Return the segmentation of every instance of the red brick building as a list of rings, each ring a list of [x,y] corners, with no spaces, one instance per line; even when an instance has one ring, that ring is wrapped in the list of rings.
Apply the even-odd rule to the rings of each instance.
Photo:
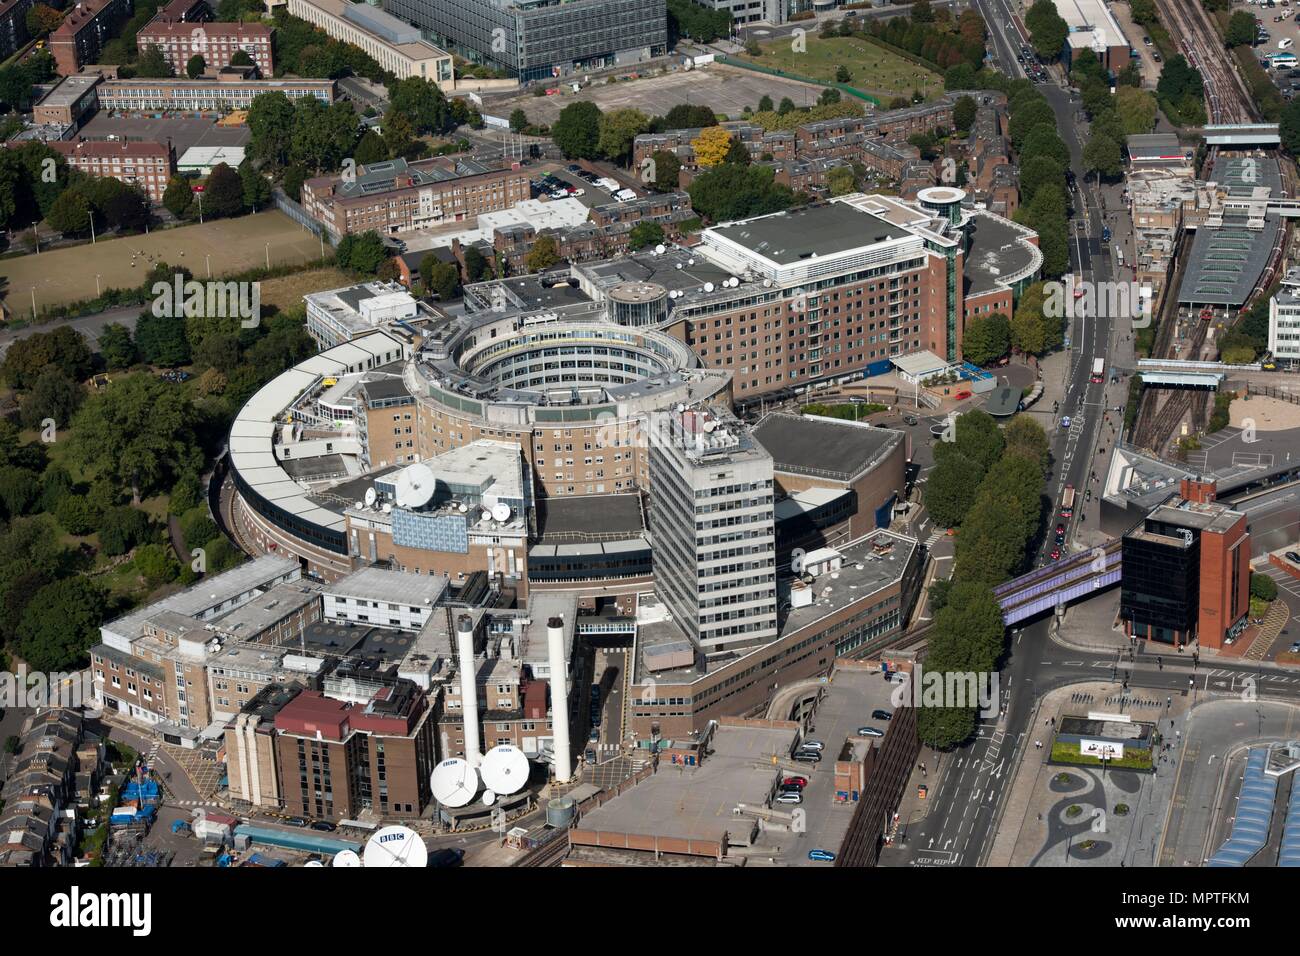
[[[69,13],[62,23],[49,37],[49,48],[55,59],[57,73],[65,76],[79,72],[83,65],[96,62],[104,45],[130,17],[132,8],[130,0],[85,0]]]
[[[139,185],[154,203],[160,203],[174,167],[174,155],[171,146],[155,142],[87,141],[55,142],[46,145],[60,153],[71,166],[93,176],[104,176]]]
[[[178,75],[184,74],[191,58],[196,55],[203,56],[206,72],[212,72],[230,65],[231,57],[238,51],[245,51],[263,76],[273,76],[272,28],[260,24],[172,22],[159,15],[143,27],[137,37],[137,47],[142,51],[151,45],[158,46],[167,62]]]

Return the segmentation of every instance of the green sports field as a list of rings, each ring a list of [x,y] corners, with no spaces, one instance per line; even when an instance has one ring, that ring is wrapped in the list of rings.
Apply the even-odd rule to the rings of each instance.
[[[943,92],[943,77],[881,47],[855,37],[836,37],[824,39],[812,34],[801,37],[807,48],[801,52],[794,51],[793,38],[788,37],[759,44],[764,54],[757,58],[745,56],[739,58],[767,67],[827,82],[835,81],[837,68],[843,63],[851,73],[850,85],[880,98],[886,103],[895,96],[909,96],[917,89],[928,96]]]

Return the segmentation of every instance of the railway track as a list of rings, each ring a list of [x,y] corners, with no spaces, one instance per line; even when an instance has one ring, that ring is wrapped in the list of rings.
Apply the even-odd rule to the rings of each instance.
[[[1241,79],[1225,55],[1222,42],[1201,5],[1180,0],[1157,0],[1161,18],[1184,51],[1188,63],[1199,71],[1203,78],[1209,118],[1212,123],[1248,123],[1258,119],[1253,103]]]

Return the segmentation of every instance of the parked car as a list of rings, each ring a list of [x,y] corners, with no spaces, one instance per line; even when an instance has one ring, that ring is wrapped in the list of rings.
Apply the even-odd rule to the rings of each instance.
[[[908,414],[903,416],[904,423],[910,426],[914,426],[918,424],[918,420],[915,416]]]
[[[884,732],[875,727],[869,726],[858,727],[857,732],[859,736],[874,737],[884,737]]]
[[[792,792],[801,793],[803,789],[802,785],[795,783],[783,783],[778,786],[778,793]]]
[[[1294,563],[1300,564],[1300,553],[1293,551],[1287,551],[1285,554],[1286,559]]]
[[[600,738],[599,729],[592,729],[589,735],[588,740],[589,743],[598,743]]]
[[[426,867],[447,868],[461,866],[464,858],[464,850],[457,848],[443,848],[430,853],[427,859]]]
[[[802,803],[802,794],[796,791],[787,791],[778,794],[774,799],[773,803],[797,805]]]
[[[892,719],[892,712],[880,708],[873,710],[871,715],[873,719],[888,721]]]
[[[814,849],[809,851],[808,857],[810,861],[825,862],[831,862],[835,860],[836,856],[833,852],[822,849]]]
[[[337,828],[336,824],[326,821],[317,821],[311,824],[311,829],[322,832],[334,832]]]
[[[825,747],[824,742],[814,739],[810,739],[801,743],[799,749],[804,750],[815,750],[819,752],[823,751]]]
[[[309,822],[306,818],[300,817],[292,817],[284,820],[285,825],[293,827],[306,828],[309,826]]]
[[[1300,641],[1292,643],[1290,647],[1289,652],[1293,654],[1300,654]]]
[[[587,763],[594,766],[597,762],[597,755],[595,750],[588,748],[584,754],[584,758]]]
[[[782,784],[796,784],[800,786],[808,786],[808,778],[801,776],[788,776],[783,779]]]
[[[800,751],[793,755],[792,760],[796,762],[815,763],[819,762],[822,758],[820,753],[815,751]]]

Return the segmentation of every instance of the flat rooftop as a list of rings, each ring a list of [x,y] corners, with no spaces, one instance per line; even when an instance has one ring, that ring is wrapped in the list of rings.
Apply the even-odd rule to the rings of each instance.
[[[302,638],[303,653],[357,658],[388,663],[397,663],[405,657],[415,640],[415,633],[388,628],[380,628],[361,624],[318,622],[306,626]]]
[[[423,575],[367,566],[332,583],[321,587],[323,593],[343,597],[350,597],[417,608],[436,604],[448,586],[448,577],[441,575]]]
[[[977,295],[999,289],[1035,273],[1041,268],[1042,256],[1036,245],[1029,241],[1029,231],[1009,221],[988,214],[978,213],[968,218],[967,229],[971,239],[963,270],[966,296]]]
[[[875,465],[891,450],[904,440],[903,433],[845,420],[773,413],[761,420],[753,429],[754,438],[773,456],[774,470],[806,474],[821,475],[843,481],[848,481]]]
[[[301,579],[276,585],[259,596],[219,619],[216,626],[219,631],[241,639],[259,633],[295,611],[320,600],[321,584]]]
[[[753,817],[734,814],[737,804],[765,807],[780,771],[772,765],[773,756],[790,754],[797,732],[792,728],[719,726],[710,743],[711,753],[695,768],[660,767],[659,771],[604,805],[584,815],[577,829],[581,830],[727,843],[729,834],[745,832],[746,838],[733,841],[748,844],[747,834],[754,823]]]
[[[833,255],[879,243],[910,237],[911,233],[855,206],[839,202],[812,206],[715,227],[712,232],[780,265],[790,265],[810,258]]]
[[[645,529],[639,494],[612,494],[571,498],[553,498],[539,499],[536,504],[537,533],[540,540],[550,543],[572,539],[595,540],[633,537]]]
[[[74,74],[64,78],[45,96],[34,105],[43,107],[72,106],[89,90],[96,86],[102,80],[98,74]]]
[[[1224,505],[1214,504],[1207,505],[1194,503],[1184,507],[1163,505],[1153,510],[1147,520],[1215,533],[1224,533],[1246,515]]]

